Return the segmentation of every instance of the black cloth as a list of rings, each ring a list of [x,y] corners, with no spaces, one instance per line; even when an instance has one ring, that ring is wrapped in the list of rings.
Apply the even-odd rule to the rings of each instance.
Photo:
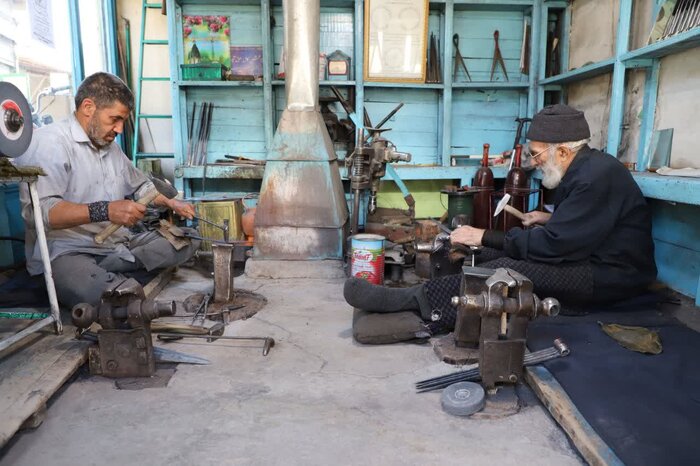
[[[504,257],[499,257],[484,263],[479,263],[480,267],[495,269],[500,268],[510,268],[528,277],[533,283],[534,291],[540,298],[555,297],[563,301],[563,306],[569,310],[573,308],[578,309],[578,304],[593,301],[593,273],[590,264],[585,263],[557,265],[541,264]],[[451,304],[452,297],[459,295],[462,275],[455,274],[428,281],[425,285],[425,290],[431,309],[439,311],[440,318],[439,323],[442,331],[449,331],[454,328],[457,316],[457,308]],[[486,248],[484,256],[491,257],[496,256]]]
[[[590,262],[594,277],[594,294],[597,301],[613,301],[643,292],[655,280],[657,271],[654,259],[654,248],[651,232],[651,213],[641,191],[629,172],[616,158],[585,146],[575,157],[556,190],[554,202],[555,210],[546,225],[528,229],[514,228],[507,232],[504,241],[504,250],[510,258],[554,265]]]
[[[531,122],[527,133],[526,138],[533,141],[552,143],[573,142],[589,138],[590,136],[590,129],[583,112],[563,104],[556,104],[547,106],[534,116]]]
[[[571,354],[567,357],[553,360],[544,364],[563,388],[581,413],[595,431],[626,465],[684,465],[697,464],[700,457],[700,445],[697,435],[700,430],[700,334],[657,312],[651,304],[628,307],[630,312],[607,312],[599,308],[594,315],[579,317],[561,317],[537,319],[531,323],[528,332],[528,346],[532,352],[551,346],[554,339],[561,337],[570,346]],[[658,332],[663,346],[663,352],[658,355],[640,354],[624,348],[602,331],[597,321],[647,327]]]

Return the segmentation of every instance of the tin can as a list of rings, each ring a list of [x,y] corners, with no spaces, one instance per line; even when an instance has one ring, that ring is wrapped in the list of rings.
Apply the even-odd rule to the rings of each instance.
[[[384,248],[384,237],[379,235],[371,234],[358,234],[351,237],[351,276],[367,280],[371,283],[381,285],[384,283],[384,263],[385,259]]]

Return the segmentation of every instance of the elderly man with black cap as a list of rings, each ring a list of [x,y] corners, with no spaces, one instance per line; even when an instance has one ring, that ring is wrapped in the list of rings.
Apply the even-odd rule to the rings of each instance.
[[[514,228],[506,232],[463,226],[451,234],[451,242],[472,246],[485,246],[484,257],[495,258],[479,266],[491,268],[508,267],[532,279],[536,292],[541,296],[554,296],[571,306],[611,303],[643,293],[656,277],[650,210],[638,186],[627,169],[613,156],[589,147],[590,130],[583,113],[566,105],[551,105],[535,115],[526,134],[531,163],[542,171],[542,184],[549,189],[555,189],[553,213],[530,212],[523,223],[527,228]],[[348,303],[360,309],[387,312],[414,309],[427,321],[431,315],[442,315],[441,328],[454,326],[455,310],[450,303],[450,298],[458,294],[460,279],[458,275],[432,280],[423,285],[404,289],[381,288],[355,279],[348,280],[345,287],[345,297]]]

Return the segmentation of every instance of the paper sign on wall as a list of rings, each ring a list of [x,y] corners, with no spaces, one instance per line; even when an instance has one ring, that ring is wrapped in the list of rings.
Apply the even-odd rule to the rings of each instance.
[[[51,0],[27,0],[28,12],[29,10],[31,37],[50,47],[55,48],[52,18]]]

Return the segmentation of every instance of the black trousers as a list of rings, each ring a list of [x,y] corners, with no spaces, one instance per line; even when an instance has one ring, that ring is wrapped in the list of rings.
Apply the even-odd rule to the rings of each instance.
[[[503,252],[489,248],[485,248],[477,258],[479,267],[490,268],[510,268],[528,277],[533,283],[535,292],[540,298],[555,297],[567,305],[574,305],[594,301],[593,280],[592,266],[586,262],[572,264],[558,265],[544,264],[512,259],[504,256]],[[448,330],[454,328],[457,314],[457,310],[451,303],[452,297],[459,295],[462,276],[458,274],[431,280],[425,284],[426,294],[432,308],[440,311],[441,317],[439,324],[443,329]]]

